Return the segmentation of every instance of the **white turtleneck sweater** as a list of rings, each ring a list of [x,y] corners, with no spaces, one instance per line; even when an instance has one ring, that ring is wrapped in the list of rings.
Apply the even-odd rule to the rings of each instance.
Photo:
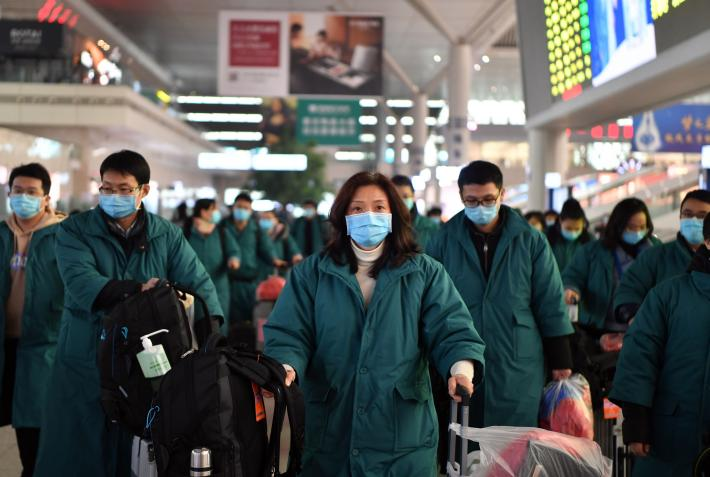
[[[384,241],[373,250],[367,251],[360,248],[352,241],[352,247],[358,263],[358,269],[356,273],[356,278],[360,287],[364,299],[365,307],[369,305],[376,286],[376,279],[369,276],[369,271],[376,261],[381,257],[384,247]],[[459,374],[467,377],[468,379],[473,380],[474,376],[474,365],[472,361],[466,360],[455,362],[450,371],[451,377]],[[285,370],[295,370],[291,365],[284,364]]]

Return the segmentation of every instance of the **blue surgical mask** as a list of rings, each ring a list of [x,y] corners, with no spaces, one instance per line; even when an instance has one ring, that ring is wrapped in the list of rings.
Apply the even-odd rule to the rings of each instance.
[[[260,228],[265,231],[269,231],[273,226],[273,222],[269,219],[260,219],[259,224]]]
[[[414,206],[414,199],[412,198],[406,198],[402,200],[404,201],[406,208],[407,206],[407,210],[411,210]]]
[[[125,195],[113,194],[111,195],[99,195],[99,205],[106,214],[115,219],[118,219],[127,217],[134,213],[137,209],[135,195]]]
[[[646,238],[648,231],[646,230],[641,230],[637,232],[625,230],[623,234],[622,238],[624,242],[630,245],[636,245]]]
[[[441,225],[442,221],[441,218],[437,217],[430,217],[430,220],[436,225]]]
[[[497,217],[498,213],[498,205],[493,205],[488,207],[481,205],[474,207],[465,207],[465,214],[467,218],[477,225],[488,225]]]
[[[221,221],[222,216],[219,210],[214,210],[211,217],[211,223],[217,224],[218,223]]]
[[[553,227],[556,223],[556,220],[554,219],[549,219],[545,221],[546,226],[549,228]]]
[[[698,245],[702,244],[704,240],[703,233],[703,220],[695,218],[680,219],[680,230],[683,237],[692,245]]]
[[[366,213],[346,216],[346,222],[348,234],[354,242],[363,247],[369,248],[376,246],[382,242],[392,230],[392,214],[388,213],[374,213],[368,212]]]
[[[308,209],[304,209],[304,217],[309,218],[315,217],[316,213],[316,211],[315,209],[307,208]]]
[[[240,221],[248,221],[251,216],[251,212],[247,209],[238,208],[234,208],[233,212],[233,216],[235,220]]]
[[[10,196],[10,204],[11,208],[16,215],[22,219],[28,219],[37,215],[41,210],[41,206],[42,198],[25,194],[15,195]]]
[[[561,234],[564,239],[571,242],[577,240],[581,235],[583,231],[584,230],[572,231],[565,229],[561,229]]]

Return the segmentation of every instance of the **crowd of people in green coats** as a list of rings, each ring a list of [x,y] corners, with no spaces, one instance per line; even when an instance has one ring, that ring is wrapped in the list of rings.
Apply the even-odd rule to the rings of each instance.
[[[690,190],[681,201],[679,234],[671,243],[659,243],[646,204],[632,197],[617,203],[599,237],[592,234],[582,206],[572,198],[556,213],[524,215],[505,205],[504,175],[495,164],[475,161],[462,168],[457,182],[463,209],[444,223],[440,208],[420,216],[410,178],[362,171],[347,180],[338,193],[327,218],[318,214],[316,201],[302,202],[303,215],[292,221],[277,211],[254,211],[252,197],[241,192],[225,214],[215,199],[197,199],[188,218],[177,225],[145,210],[141,203],[150,191],[150,168],[146,159],[134,151],[118,151],[102,162],[98,206],[68,218],[50,208],[50,175],[39,163],[14,168],[9,179],[11,217],[0,225],[0,320],[1,424],[15,427],[24,476],[85,475],[115,477],[129,476],[131,435],[106,419],[101,406],[96,350],[101,320],[121,300],[154,287],[161,278],[185,284],[205,298],[211,316],[223,319],[225,335],[252,319],[258,284],[276,273],[287,279],[265,327],[265,352],[284,365],[287,385],[297,381],[305,395],[306,423],[302,476],[436,476],[444,457],[440,436],[447,431],[449,399],[460,400],[457,387],[472,393],[470,426],[536,427],[543,386],[549,380],[563,380],[579,369],[579,353],[619,353],[608,398],[624,410],[624,439],[636,457],[634,476],[688,476],[695,458],[710,442],[710,191]]]

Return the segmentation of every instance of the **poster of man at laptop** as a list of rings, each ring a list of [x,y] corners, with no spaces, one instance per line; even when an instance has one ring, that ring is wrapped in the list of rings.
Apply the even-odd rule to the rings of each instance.
[[[290,13],[289,18],[289,37],[290,61],[289,90],[290,94],[316,95],[382,95],[382,67],[383,17],[333,15],[320,13]]]

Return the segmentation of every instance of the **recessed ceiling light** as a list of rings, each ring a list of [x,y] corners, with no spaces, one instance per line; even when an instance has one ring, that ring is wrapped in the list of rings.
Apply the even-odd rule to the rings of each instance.
[[[480,71],[481,69],[481,68],[480,64],[476,63],[475,65],[474,63],[474,70],[476,71]]]
[[[490,60],[489,56],[485,55],[483,55],[482,58],[483,63],[489,63],[490,61]]]
[[[435,54],[433,57],[433,58],[436,63],[440,63],[442,60],[441,56],[439,54]]]

